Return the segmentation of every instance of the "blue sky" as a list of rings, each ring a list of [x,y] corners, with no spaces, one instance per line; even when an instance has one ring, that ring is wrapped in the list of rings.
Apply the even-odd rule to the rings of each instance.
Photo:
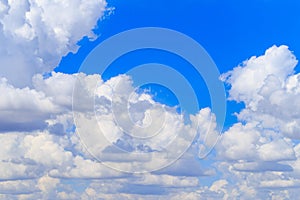
[[[114,12],[98,22],[98,27],[94,30],[100,37],[92,42],[84,39],[78,43],[82,46],[76,54],[71,53],[62,59],[55,71],[69,73],[77,73],[81,64],[91,50],[98,44],[110,37],[120,32],[134,28],[145,27],[162,27],[179,31],[191,37],[202,45],[212,58],[216,64],[220,72],[224,73],[236,66],[253,55],[261,55],[269,47],[273,45],[285,45],[289,46],[296,56],[300,51],[300,45],[298,37],[300,34],[300,24],[298,10],[300,3],[292,0],[284,1],[248,1],[244,2],[231,0],[227,2],[213,1],[203,1],[189,0],[183,3],[179,1],[147,1],[142,3],[132,0],[124,2],[111,0],[107,4],[114,8]],[[135,65],[151,62],[155,62],[167,64],[180,70],[189,77],[194,76],[187,63],[174,57],[169,54],[153,50],[143,50],[127,56],[123,59],[118,59],[110,68],[109,72],[102,75],[105,80],[113,76],[124,73]],[[192,86],[197,88],[202,93],[197,96],[201,107],[205,107],[210,105],[209,94],[201,77],[196,77],[197,81],[192,82]],[[232,113],[237,112],[244,106],[235,102],[227,102],[229,106],[226,119],[225,128],[229,126],[232,122],[236,120]],[[170,105],[174,105],[177,100],[171,95],[160,95],[160,100]],[[169,96],[167,100],[163,96]]]
[[[63,64],[68,61],[78,66],[81,61],[94,45],[115,34],[132,28],[153,26],[169,28],[182,32],[188,35],[199,42],[209,53],[216,63],[221,72],[225,72],[237,65],[251,55],[262,54],[269,46],[286,44],[297,54],[300,45],[298,39],[299,31],[299,17],[298,10],[300,2],[289,0],[284,2],[279,0],[271,1],[258,1],[260,0],[242,2],[233,0],[225,2],[217,1],[201,1],[189,0],[184,2],[176,1],[146,1],[142,3],[132,0],[124,2],[116,0],[112,0],[107,2],[115,8],[113,14],[103,20],[98,22],[98,27],[95,32],[101,35],[97,41],[93,42],[82,41],[83,46],[79,51],[76,56],[69,56],[63,59],[57,71],[76,72],[76,67],[68,68]]]
[[[0,1],[0,110],[0,199],[192,199],[297,199],[300,186],[300,70],[298,62],[300,55],[300,2],[295,0],[254,0],[250,1],[190,0],[183,1],[173,0],[92,0],[86,1],[64,0],[58,2],[30,0],[20,2]],[[201,72],[189,58],[199,53],[197,48],[189,43],[181,48],[187,50],[179,55],[163,49],[141,48],[117,57],[109,66],[84,67],[91,63],[100,64],[106,62],[106,58],[151,35],[138,35],[137,40],[128,40],[103,50],[103,44],[123,31],[142,30],[146,27],[154,27],[171,36],[165,40],[174,42],[166,48],[176,47],[188,38],[200,44],[214,62],[220,73],[218,79],[214,79],[214,67],[200,50],[199,63],[207,63]],[[222,109],[226,104],[226,109],[224,125],[222,119]],[[184,37],[174,36],[172,30],[185,35]],[[140,71],[129,71],[140,65]],[[104,74],[93,74],[104,68]],[[222,98],[222,91],[226,93],[226,100]],[[210,95],[221,98],[212,100]],[[146,82],[153,77],[153,83]],[[190,87],[182,81],[189,81]],[[131,74],[142,75],[136,78]],[[170,81],[168,85],[159,85]]]

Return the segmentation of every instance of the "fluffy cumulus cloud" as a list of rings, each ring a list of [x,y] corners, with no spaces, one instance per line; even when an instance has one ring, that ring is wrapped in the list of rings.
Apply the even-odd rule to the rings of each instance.
[[[299,86],[300,80],[300,74],[295,74],[294,69],[298,62],[293,54],[288,48],[287,46],[274,46],[265,51],[265,55],[257,57],[252,57],[248,60],[244,62],[242,66],[237,67],[222,76],[224,81],[231,85],[230,94],[230,99],[239,102],[244,102],[246,107],[238,116],[240,121],[250,121],[258,123],[258,126],[266,129],[269,128],[281,133],[290,138],[300,139],[300,131],[299,127],[300,111],[299,102],[300,96]]]
[[[1,172],[0,179],[2,184],[1,191],[3,198],[18,198],[31,199],[36,198],[49,199],[53,198],[66,199],[75,199],[80,195],[84,198],[116,198],[116,193],[121,193],[122,198],[129,198],[156,195],[168,195],[184,188],[195,188],[199,185],[198,176],[207,176],[215,172],[211,169],[202,166],[194,156],[200,151],[200,145],[212,145],[205,141],[202,135],[183,157],[172,165],[156,172],[145,174],[133,174],[127,172],[134,172],[140,170],[149,171],[161,168],[161,163],[167,165],[178,158],[181,152],[187,148],[196,134],[198,129],[206,133],[211,123],[215,125],[215,118],[209,108],[201,109],[197,115],[191,116],[190,123],[184,121],[182,115],[176,112],[176,108],[172,108],[154,101],[149,94],[135,92],[132,80],[129,76],[121,75],[104,82],[99,75],[71,74],[65,74],[52,72],[50,76],[46,78],[39,74],[32,76],[32,87],[19,88],[9,83],[3,78],[1,88],[5,94],[1,100],[1,115],[3,124],[0,135],[1,139],[0,164]],[[68,182],[67,180],[79,180],[86,188],[82,194],[76,190],[77,181]],[[128,99],[130,116],[125,115],[129,113],[124,108],[123,101]],[[75,89],[73,101],[72,96],[74,85]],[[169,151],[163,151],[167,146]],[[100,190],[99,185],[105,185]]]
[[[0,116],[1,122],[0,121],[1,126],[0,131],[28,130],[32,130],[45,127],[45,119],[49,118],[51,114],[59,113],[60,108],[54,104],[52,100],[47,97],[44,93],[28,88],[28,87],[20,89],[15,87],[8,83],[6,79],[2,78],[0,85],[0,90],[3,95],[0,101],[0,108],[1,112]]]
[[[80,195],[84,198],[105,198],[120,193],[128,198],[152,195],[170,195],[185,188],[194,189],[200,185],[198,177],[211,175],[215,173],[212,169],[202,166],[197,157],[201,145],[211,145],[202,138],[197,136],[197,140],[181,159],[177,160],[178,153],[187,148],[196,134],[198,129],[204,131],[211,127],[211,119],[215,125],[215,118],[209,108],[201,109],[197,115],[191,116],[191,124],[184,121],[181,114],[177,113],[176,109],[155,102],[149,94],[134,92],[134,86],[130,77],[122,75],[104,82],[99,75],[74,74],[70,75],[53,72],[50,77],[44,78],[40,75],[33,76],[33,87],[20,89],[12,86],[7,83],[3,84],[3,88],[10,91],[6,98],[22,95],[23,101],[3,101],[2,105],[3,109],[17,107],[10,112],[16,114],[15,119],[8,119],[9,123],[17,126],[19,118],[43,121],[44,127],[31,126],[29,131],[23,131],[11,128],[3,129],[0,138],[2,148],[0,152],[0,165],[1,171],[0,180],[4,183],[1,191],[5,197],[10,198],[12,187],[19,187],[15,192],[19,198],[21,194],[25,198],[61,198],[70,199]],[[130,93],[129,104],[129,109],[133,119],[128,121],[125,115],[129,112],[120,105],[115,108],[111,104],[123,101]],[[76,190],[76,181],[66,184],[68,179],[82,180],[86,188],[84,194],[78,194]],[[75,87],[73,103],[74,110],[72,112],[72,92],[77,80],[81,87]],[[140,168],[150,173],[143,174],[133,174],[130,172],[138,172]],[[44,102],[52,106],[43,111]],[[34,118],[37,113],[44,113],[43,117]],[[117,120],[114,112],[123,117]],[[198,128],[195,124],[198,119],[200,123]],[[78,135],[73,131],[72,126],[76,128]],[[153,130],[157,130],[156,135],[152,136]],[[98,184],[107,186],[100,189]],[[149,172],[164,167],[160,171]],[[126,129],[133,135],[126,134]],[[23,183],[22,179],[31,180]],[[82,98],[76,96],[77,92]],[[166,167],[174,161],[173,165]],[[12,114],[6,113],[6,117]],[[135,123],[140,126],[131,125]],[[167,152],[163,150],[169,148]],[[73,113],[75,118],[73,122]]]
[[[94,38],[92,30],[103,15],[107,6],[104,0],[70,1],[27,0],[23,1],[0,0],[0,94],[0,198],[7,199],[207,199],[275,199],[296,198],[300,183],[300,147],[297,142],[300,138],[300,75],[294,71],[298,61],[287,46],[274,46],[266,50],[265,54],[257,57],[252,57],[230,71],[222,75],[221,79],[229,86],[229,100],[243,103],[245,107],[237,114],[238,122],[233,124],[224,132],[215,149],[211,154],[207,155],[210,149],[218,141],[219,135],[217,130],[216,117],[209,108],[203,108],[197,113],[186,118],[172,107],[156,102],[151,95],[146,92],[136,91],[131,77],[122,74],[105,81],[98,75],[51,73],[63,56],[78,49],[77,42],[84,37]],[[51,72],[49,76],[43,77],[44,72]]]
[[[226,185],[226,192],[233,196],[242,197],[245,199],[259,198],[264,199],[268,198],[277,199],[296,198],[296,192],[299,185],[298,173],[299,155],[299,148],[298,141],[300,134],[299,126],[300,122],[299,94],[299,75],[294,71],[297,64],[297,60],[287,46],[274,46],[265,51],[264,55],[257,57],[252,57],[241,65],[235,68],[221,77],[224,81],[230,85],[229,94],[229,99],[238,102],[243,102],[246,107],[237,114],[239,122],[231,126],[223,135],[217,147],[218,155],[221,160],[218,164],[218,169],[223,172],[224,177],[228,180],[234,180],[234,183]],[[239,188],[239,190],[234,191],[234,188]],[[243,193],[244,189],[248,193]]]
[[[77,0],[73,1],[69,0],[58,1],[44,0],[40,1],[34,0],[17,1],[9,0],[0,0],[0,44],[1,42],[0,53],[1,67],[0,76],[5,76],[8,81],[16,86],[22,86],[30,85],[32,76],[36,73],[50,72],[58,64],[62,56],[66,55],[70,51],[76,51],[78,47],[77,43],[82,37],[86,36],[92,38],[94,37],[92,30],[95,26],[98,20],[104,13],[106,6],[106,0],[89,0],[85,1]]]

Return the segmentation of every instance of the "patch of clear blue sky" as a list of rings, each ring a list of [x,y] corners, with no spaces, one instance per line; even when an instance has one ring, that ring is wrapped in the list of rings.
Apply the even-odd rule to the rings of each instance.
[[[300,1],[294,0],[247,0],[243,1],[237,0],[187,0],[183,1],[175,0],[108,0],[109,6],[115,7],[114,14],[99,22],[95,32],[100,37],[96,40],[90,43],[86,38],[78,43],[81,47],[76,54],[69,53],[61,62],[55,71],[67,73],[76,73],[87,54],[96,46],[104,40],[120,32],[134,28],[151,26],[169,28],[184,33],[200,43],[212,57],[219,69],[221,73],[227,72],[252,55],[262,55],[266,49],[273,45],[288,45],[295,54],[297,58],[300,58]],[[187,63],[169,54],[163,53],[156,51],[146,51],[142,52],[135,52],[117,59],[103,76],[104,80],[121,73],[138,64],[144,64],[150,62],[155,62],[167,64],[178,68],[189,77],[194,76]],[[162,95],[157,97],[159,101],[172,105],[177,102],[173,95],[169,94],[168,91],[158,87],[152,87],[153,94]],[[192,85],[203,92],[198,94],[200,98],[200,107],[210,106],[209,95],[205,85],[200,77],[200,84]],[[226,128],[236,120],[231,114],[241,109],[243,105],[232,102],[228,102],[227,111]],[[192,81],[198,77],[188,79]],[[296,70],[299,71],[299,65]],[[161,90],[166,92],[159,92]]]

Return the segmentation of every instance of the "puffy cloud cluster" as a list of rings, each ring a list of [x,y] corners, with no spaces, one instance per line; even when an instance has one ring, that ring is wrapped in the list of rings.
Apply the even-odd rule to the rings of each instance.
[[[98,179],[99,184],[103,182],[110,182],[105,195],[114,195],[114,193],[121,193],[134,196],[158,194],[171,194],[177,190],[173,188],[193,188],[199,185],[197,176],[205,176],[213,174],[213,170],[202,166],[195,156],[201,151],[200,146],[211,146],[205,139],[208,134],[211,123],[215,125],[215,118],[208,108],[200,110],[198,114],[190,117],[191,124],[184,121],[181,114],[177,113],[176,109],[155,102],[149,94],[135,91],[131,78],[127,76],[121,75],[104,82],[99,75],[71,74],[53,73],[47,79],[40,75],[34,75],[32,88],[18,88],[11,85],[4,80],[1,86],[2,91],[6,91],[1,103],[1,117],[7,121],[1,122],[8,127],[2,126],[1,135],[0,167],[2,172],[0,177],[4,185],[1,193],[6,195],[11,194],[11,185],[21,185],[14,191],[25,198],[64,198],[69,199],[79,195],[75,189],[65,184],[63,180],[68,179],[86,180],[86,191],[83,196],[98,198],[99,188],[95,188],[92,180]],[[172,164],[166,161],[176,161],[173,165],[152,173],[137,175],[126,173],[120,171],[134,172],[143,169],[147,171],[160,168],[161,163]],[[125,117],[116,120],[114,115],[123,116],[128,113],[120,104],[116,107],[111,106],[115,103],[122,102],[129,97],[129,105],[130,121]],[[196,133],[201,130],[205,136],[198,137],[197,141],[181,159],[177,160],[180,152],[190,145]],[[74,84],[76,91],[73,98],[74,110],[72,108],[72,94]],[[27,125],[28,131],[18,125],[22,122],[23,126]],[[20,179],[28,179],[24,187]],[[76,81],[79,81],[82,87],[76,87]],[[79,137],[74,133],[74,127],[78,131]],[[163,152],[163,148],[169,148],[167,152]],[[75,125],[73,119],[73,113],[75,117]],[[42,126],[35,126],[38,122]],[[101,159],[101,163],[94,157]],[[130,132],[126,133],[127,128]],[[95,195],[92,191],[96,191]]]
[[[288,198],[296,198],[296,191],[299,186],[299,180],[297,177],[299,166],[299,146],[297,141],[300,135],[299,125],[300,121],[299,92],[299,74],[296,74],[294,70],[297,63],[296,58],[287,46],[274,46],[265,51],[264,55],[257,57],[252,57],[239,66],[227,73],[222,75],[222,79],[231,86],[229,93],[229,99],[239,102],[243,102],[246,107],[237,114],[239,122],[231,126],[224,134],[217,147],[218,155],[221,160],[218,164],[218,169],[223,172],[224,178],[228,180],[226,187],[225,193],[232,197],[239,197],[243,196],[243,199],[249,199],[258,198],[262,199],[273,198],[283,199]],[[235,183],[229,184],[233,179]],[[239,188],[236,192],[233,188]],[[242,193],[244,189],[248,193]]]
[[[237,67],[222,76],[223,80],[230,84],[231,88],[229,92],[231,100],[244,103],[246,107],[238,116],[240,121],[255,122],[260,126],[265,129],[269,128],[284,134],[286,137],[298,139],[300,138],[300,109],[299,105],[300,93],[299,87],[300,83],[300,74],[294,74],[294,68],[298,62],[293,54],[288,48],[289,47],[283,45],[278,47],[274,46],[268,49],[263,56],[257,57],[252,57],[248,60],[244,62],[242,66]]]
[[[85,1],[77,0],[68,0],[58,1],[44,0],[40,1],[34,0],[17,1],[9,0],[0,0],[0,57],[1,65],[0,77],[3,76],[7,78],[9,82],[16,86],[23,87],[31,84],[31,79],[34,74],[47,72],[51,71],[60,61],[61,57],[72,51],[76,51],[78,47],[77,42],[85,36],[92,38],[94,37],[92,30],[95,26],[98,20],[104,13],[107,4],[105,0],[89,0]]]
[[[27,87],[22,89],[16,88],[8,83],[6,79],[2,78],[0,84],[0,91],[2,95],[0,102],[0,108],[1,112],[0,117],[0,122],[1,126],[0,131],[15,131],[13,130],[26,131],[41,128],[45,125],[45,119],[49,118],[50,114],[54,114],[60,112],[58,106],[53,103],[50,99],[45,96],[45,94],[29,88]]]
[[[0,161],[1,175],[0,192],[3,198],[22,198],[26,199],[41,198],[76,199],[79,195],[82,199],[97,198],[139,199],[143,198],[154,199],[158,196],[165,199],[187,198],[191,199],[208,198],[222,199],[237,198],[245,199],[278,197],[279,198],[294,197],[299,186],[300,169],[299,160],[299,147],[293,140],[297,134],[289,135],[279,126],[280,120],[285,121],[288,114],[275,116],[271,112],[272,102],[260,93],[270,77],[268,73],[261,87],[257,86],[253,93],[258,99],[246,94],[245,86],[238,90],[235,71],[240,74],[246,73],[248,65],[244,64],[226,75],[226,79],[232,86],[230,92],[232,100],[245,102],[245,107],[239,114],[240,122],[234,124],[225,132],[216,149],[219,161],[212,164],[214,168],[204,166],[199,159],[205,156],[205,148],[213,145],[217,137],[215,117],[208,107],[189,117],[191,123],[187,124],[174,108],[155,102],[149,94],[135,91],[130,77],[121,75],[104,82],[99,75],[53,73],[47,79],[37,73],[32,79],[32,88],[21,88],[14,87],[3,78],[0,87],[4,95],[0,103],[2,121]],[[128,173],[142,168],[148,170],[158,167],[155,162],[163,162],[166,155],[176,160],[176,158],[162,152],[155,154],[156,159],[148,155],[152,152],[159,152],[166,146],[173,150],[169,143],[175,141],[174,151],[189,142],[193,133],[198,133],[192,145],[185,154],[171,165],[157,171],[143,174],[134,174]],[[289,73],[282,79],[281,86],[269,84],[269,90],[275,92],[279,90],[294,98],[299,92],[298,74]],[[287,59],[295,60],[286,46],[270,48],[276,53],[276,59],[284,54]],[[199,177],[217,175],[222,178],[207,186],[200,186]],[[275,118],[274,125],[260,116],[264,114]],[[76,184],[83,184],[85,189],[83,193],[76,190]],[[73,104],[75,120],[74,124],[72,112],[72,93],[75,84]],[[280,112],[285,109],[285,105],[277,105]],[[153,130],[157,130],[158,136],[146,138],[153,135]],[[262,101],[264,106],[268,111],[261,111]],[[66,184],[67,179],[78,180]],[[75,126],[81,139],[74,132]],[[296,114],[289,117],[296,120]],[[126,101],[126,111],[122,103]],[[256,59],[269,57],[265,55]],[[262,63],[269,63],[263,59]],[[95,157],[103,162],[99,163]],[[130,114],[128,119],[128,109]]]
[[[94,37],[92,30],[105,11],[107,5],[104,0],[70,1],[29,0],[23,1],[0,0],[0,59],[1,63],[0,80],[0,198],[7,199],[155,199],[224,199],[278,199],[297,198],[297,191],[300,186],[300,145],[296,142],[300,137],[300,74],[295,74],[296,58],[286,46],[274,46],[268,49],[263,56],[251,58],[221,77],[230,86],[229,99],[238,102],[243,102],[245,106],[237,115],[239,121],[224,132],[215,151],[207,157],[208,152],[220,136],[216,130],[216,118],[209,108],[204,108],[187,120],[173,108],[154,101],[149,94],[136,91],[129,76],[121,75],[104,82],[99,75],[51,73],[46,79],[42,73],[52,71],[65,53],[77,51],[77,42],[83,37]],[[204,176],[211,176],[214,182],[209,185],[202,182]],[[179,158],[180,153],[192,143],[183,156]],[[127,173],[141,170],[148,173]],[[162,163],[166,165],[160,170]],[[74,85],[74,98],[72,99]]]

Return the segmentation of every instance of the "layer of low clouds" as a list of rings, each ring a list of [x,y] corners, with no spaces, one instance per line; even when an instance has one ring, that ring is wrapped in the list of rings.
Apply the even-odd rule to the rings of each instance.
[[[300,183],[300,146],[298,142],[300,135],[300,75],[294,71],[298,61],[287,46],[272,46],[261,56],[253,56],[232,70],[222,75],[221,79],[228,85],[229,100],[243,103],[245,107],[237,114],[238,122],[225,130],[213,153],[203,159],[203,149],[214,144],[218,135],[215,117],[209,108],[203,108],[196,114],[190,116],[188,124],[175,109],[155,102],[149,94],[135,92],[131,78],[125,75],[121,75],[104,82],[100,75],[68,74],[51,72],[58,63],[63,55],[78,49],[77,42],[84,36],[94,38],[92,30],[103,15],[107,6],[106,2],[101,0],[75,1],[38,1],[30,0],[20,1],[0,1],[0,78],[0,147],[0,198],[15,199],[155,199],[254,199],[272,199],[296,198]],[[190,143],[194,133],[197,133],[192,145],[178,161],[176,152]],[[174,164],[150,173],[165,161],[175,160]],[[72,103],[73,86],[79,81],[81,86],[75,89],[75,107]],[[155,129],[159,134],[147,140],[140,138],[151,136]],[[128,173],[142,168],[148,173]],[[42,74],[46,72],[52,73],[46,79]],[[129,104],[123,105],[124,99],[129,99]],[[127,115],[127,106],[130,110],[130,121]],[[133,127],[132,122],[140,125]],[[154,158],[148,155],[158,156]]]
[[[32,180],[31,184],[35,185],[36,190],[29,190],[30,186],[17,188],[17,194],[31,193],[37,198],[59,198],[64,194],[57,192],[69,188],[61,182],[70,179],[77,179],[88,180],[86,191],[93,191],[88,185],[92,184],[94,179],[105,182],[109,180],[112,189],[117,184],[119,188],[115,193],[129,193],[133,195],[168,194],[172,191],[180,190],[186,188],[196,188],[199,184],[198,177],[214,174],[214,170],[203,166],[196,157],[200,149],[200,144],[206,144],[197,136],[197,142],[177,161],[170,166],[152,173],[134,175],[126,172],[135,172],[141,169],[149,171],[161,168],[161,163],[168,165],[170,161],[175,161],[178,155],[172,153],[185,148],[191,141],[189,135],[197,132],[197,127],[192,124],[186,124],[176,109],[155,102],[149,94],[143,93],[134,93],[131,103],[139,108],[132,109],[131,114],[136,116],[136,120],[141,120],[141,126],[150,123],[146,120],[146,116],[164,108],[165,118],[163,128],[159,129],[158,135],[146,140],[128,136],[121,130],[115,122],[111,106],[113,97],[122,98],[124,94],[134,89],[130,77],[122,75],[103,82],[99,75],[90,75],[78,74],[70,75],[53,72],[51,77],[44,79],[39,75],[33,77],[33,89],[26,88],[22,89],[11,86],[7,83],[2,87],[11,89],[7,96],[16,96],[24,93],[23,100],[12,101],[8,106],[4,100],[3,109],[16,106],[21,102],[25,104],[10,112],[16,114],[14,118],[6,119],[12,124],[18,124],[21,119],[33,120],[35,125],[39,120],[45,123],[44,128],[31,126],[29,131],[23,131],[12,128],[3,129],[1,135],[1,174],[0,178],[3,182],[21,181],[26,179]],[[74,111],[75,121],[74,123],[70,98],[74,88],[70,87],[79,76],[83,87],[77,92],[92,97],[96,95],[99,99],[100,103],[96,110],[96,118],[92,117],[95,112],[88,107],[79,105]],[[204,130],[210,127],[211,119],[216,120],[208,107],[199,111],[197,115],[193,116],[191,121],[199,119],[201,121],[199,129]],[[35,118],[35,113],[39,113],[44,101],[53,105],[53,109],[45,110],[43,118],[39,117]],[[48,180],[55,183],[50,191],[40,188],[37,184],[42,180],[46,184]],[[101,90],[101,88],[110,88],[115,89],[116,82],[123,86],[113,93],[109,90]],[[156,117],[151,119],[152,123],[156,126],[161,126],[161,118]],[[63,85],[61,92],[55,92],[58,83]],[[144,129],[143,136],[154,133],[150,130]],[[5,186],[2,193],[10,193],[11,189]],[[90,103],[89,98],[85,97],[79,102]],[[146,153],[154,152],[155,159]],[[135,127],[124,125],[128,127],[135,133]],[[170,145],[173,140],[177,142],[175,146]],[[170,147],[167,152],[161,150],[166,147]],[[71,127],[76,127],[78,135],[74,131]],[[103,130],[103,136],[99,135],[99,130]],[[114,190],[107,190],[108,193],[114,193]],[[121,111],[117,109],[118,114],[123,115]],[[12,115],[8,113],[2,118]],[[94,90],[95,82],[98,89]],[[98,162],[97,158],[101,159],[102,163]],[[36,97],[43,96],[42,100]],[[32,102],[36,104],[25,103],[23,102]],[[76,190],[72,190],[76,196]]]

